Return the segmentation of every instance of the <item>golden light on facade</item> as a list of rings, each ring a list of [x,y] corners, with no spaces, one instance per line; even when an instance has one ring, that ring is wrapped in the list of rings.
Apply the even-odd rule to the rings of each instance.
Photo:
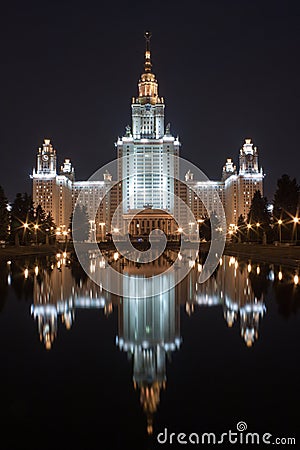
[[[252,267],[250,263],[249,263],[247,267],[248,272],[250,273],[252,269]]]
[[[298,217],[294,217],[293,220],[294,223],[297,224],[299,223],[300,219]]]
[[[251,224],[247,224],[247,228],[250,229],[251,228]]]
[[[113,256],[113,257],[116,262],[119,258],[119,253],[117,252],[115,252]]]
[[[298,285],[299,281],[299,277],[296,273],[294,276],[294,284],[297,285]]]
[[[119,233],[119,228],[114,228],[113,231],[115,233]]]
[[[278,221],[278,225],[282,225],[283,222],[280,218]]]
[[[279,281],[281,281],[283,277],[283,275],[281,271],[278,272],[278,277]]]
[[[29,274],[29,271],[27,267],[24,271],[24,275],[25,279],[27,279]]]
[[[35,266],[35,275],[37,276],[39,272],[39,270],[38,266]]]
[[[36,229],[37,231],[39,227],[36,223],[34,226],[35,231]]]
[[[260,223],[258,221],[256,224],[257,227],[260,227]]]
[[[260,273],[260,266],[257,266],[256,272],[258,276]]]
[[[177,231],[179,232],[177,233],[182,233],[183,232],[183,228],[181,227],[179,227]]]
[[[28,223],[24,223],[23,226],[26,230],[29,226]]]

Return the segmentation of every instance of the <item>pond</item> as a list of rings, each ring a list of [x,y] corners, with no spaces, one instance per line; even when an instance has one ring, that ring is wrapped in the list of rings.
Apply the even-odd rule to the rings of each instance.
[[[181,448],[179,432],[191,437],[190,446],[203,433],[222,434],[237,430],[237,424],[242,421],[249,432],[271,435],[271,442],[278,438],[296,437],[300,427],[298,418],[300,366],[299,346],[300,340],[300,279],[293,268],[238,259],[232,256],[223,256],[213,275],[204,283],[199,283],[199,276],[204,267],[201,258],[191,265],[191,271],[178,285],[160,294],[142,299],[132,298],[128,294],[120,296],[109,293],[92,281],[71,255],[62,253],[55,256],[24,258],[1,262],[0,272],[1,438],[1,448],[8,450],[70,448],[148,449],[166,447]],[[140,263],[129,263],[114,253],[108,253],[100,260],[90,262],[105,271],[110,264],[133,280],[137,276],[148,277],[149,273]],[[151,265],[151,273],[160,273],[173,263],[173,251],[168,251]]]

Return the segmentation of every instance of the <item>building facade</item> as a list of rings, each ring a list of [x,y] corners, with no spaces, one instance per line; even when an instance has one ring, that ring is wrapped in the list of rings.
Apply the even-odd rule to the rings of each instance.
[[[132,98],[131,108],[132,114],[132,126],[127,126],[124,136],[118,138],[116,144],[118,167],[118,180],[113,181],[111,174],[105,173],[103,181],[75,181],[75,172],[70,160],[66,158],[58,173],[57,168],[57,154],[49,139],[45,139],[42,147],[38,149],[36,167],[31,176],[33,183],[33,200],[36,207],[39,203],[46,212],[51,213],[59,233],[69,229],[71,214],[78,198],[81,205],[86,207],[90,222],[91,230],[90,237],[103,240],[112,227],[112,217],[118,205],[122,202],[121,209],[126,227],[140,235],[137,219],[131,227],[128,218],[138,214],[141,209],[149,210],[149,218],[143,216],[147,234],[154,228],[160,227],[158,218],[153,217],[153,211],[170,214],[178,214],[182,204],[175,199],[179,197],[191,210],[197,222],[211,214],[221,217],[224,209],[228,228],[235,226],[240,215],[247,218],[254,192],[259,189],[263,196],[263,181],[264,175],[258,159],[258,150],[250,139],[246,139],[240,150],[238,169],[234,164],[232,159],[228,158],[223,168],[221,179],[216,181],[199,181],[194,178],[194,174],[189,171],[185,174],[184,180],[179,180],[179,158],[180,143],[179,138],[172,135],[169,124],[165,125],[165,105],[164,98],[159,96],[157,79],[152,70],[150,46],[150,33],[145,33],[146,45],[144,69],[138,84],[138,96]],[[174,222],[168,226],[174,234]]]

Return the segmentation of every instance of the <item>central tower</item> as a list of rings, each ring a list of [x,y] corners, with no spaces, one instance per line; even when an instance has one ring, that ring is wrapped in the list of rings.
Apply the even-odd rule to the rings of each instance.
[[[159,97],[158,90],[158,83],[152,69],[150,45],[151,32],[145,32],[146,46],[144,64],[144,70],[138,82],[138,96],[132,98],[132,126],[127,125],[125,135],[116,142],[119,161],[119,178],[122,182],[122,189],[123,213],[125,214],[133,210],[146,208],[145,206],[174,213],[174,188],[175,180],[178,176],[178,161],[172,157],[179,155],[180,141],[171,134],[169,124],[165,129],[164,120],[164,112],[165,106],[163,97]]]

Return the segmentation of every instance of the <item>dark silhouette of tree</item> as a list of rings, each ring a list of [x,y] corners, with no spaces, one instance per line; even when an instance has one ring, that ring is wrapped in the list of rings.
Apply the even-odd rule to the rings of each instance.
[[[267,208],[267,197],[262,197],[261,193],[258,189],[254,194],[251,204],[247,219],[249,224],[251,224],[251,228],[249,231],[249,240],[258,242],[262,242],[264,234],[269,238],[271,234],[271,226],[270,228],[271,221],[271,217],[269,212]]]
[[[54,244],[56,240],[56,225],[50,213],[50,211],[46,216],[43,224],[42,225],[42,230],[44,234],[45,238],[45,244]]]
[[[22,194],[18,193],[12,205],[11,214],[11,227],[10,238],[16,245],[21,244],[25,245],[31,241],[34,237],[34,230],[33,225],[35,218],[35,213],[33,204],[31,196],[26,193]]]
[[[245,242],[246,238],[247,228],[245,219],[243,215],[242,214],[238,217],[237,226],[237,238],[238,242]]]
[[[292,218],[297,216],[299,212],[300,196],[300,187],[297,183],[295,178],[291,179],[288,175],[284,174],[277,182],[277,190],[275,191],[273,204],[274,204],[273,214],[274,218],[274,228],[276,235],[276,239],[279,239],[279,233],[281,233],[281,240],[291,240],[293,231],[293,227]],[[282,225],[279,232],[278,220],[282,220]]]
[[[5,195],[3,188],[0,186],[0,240],[7,241],[9,234],[9,220],[10,220],[8,208],[8,201]]]
[[[88,240],[90,233],[90,225],[87,210],[85,206],[76,205],[70,219],[70,224],[71,236],[74,241],[78,241],[82,242]]]

